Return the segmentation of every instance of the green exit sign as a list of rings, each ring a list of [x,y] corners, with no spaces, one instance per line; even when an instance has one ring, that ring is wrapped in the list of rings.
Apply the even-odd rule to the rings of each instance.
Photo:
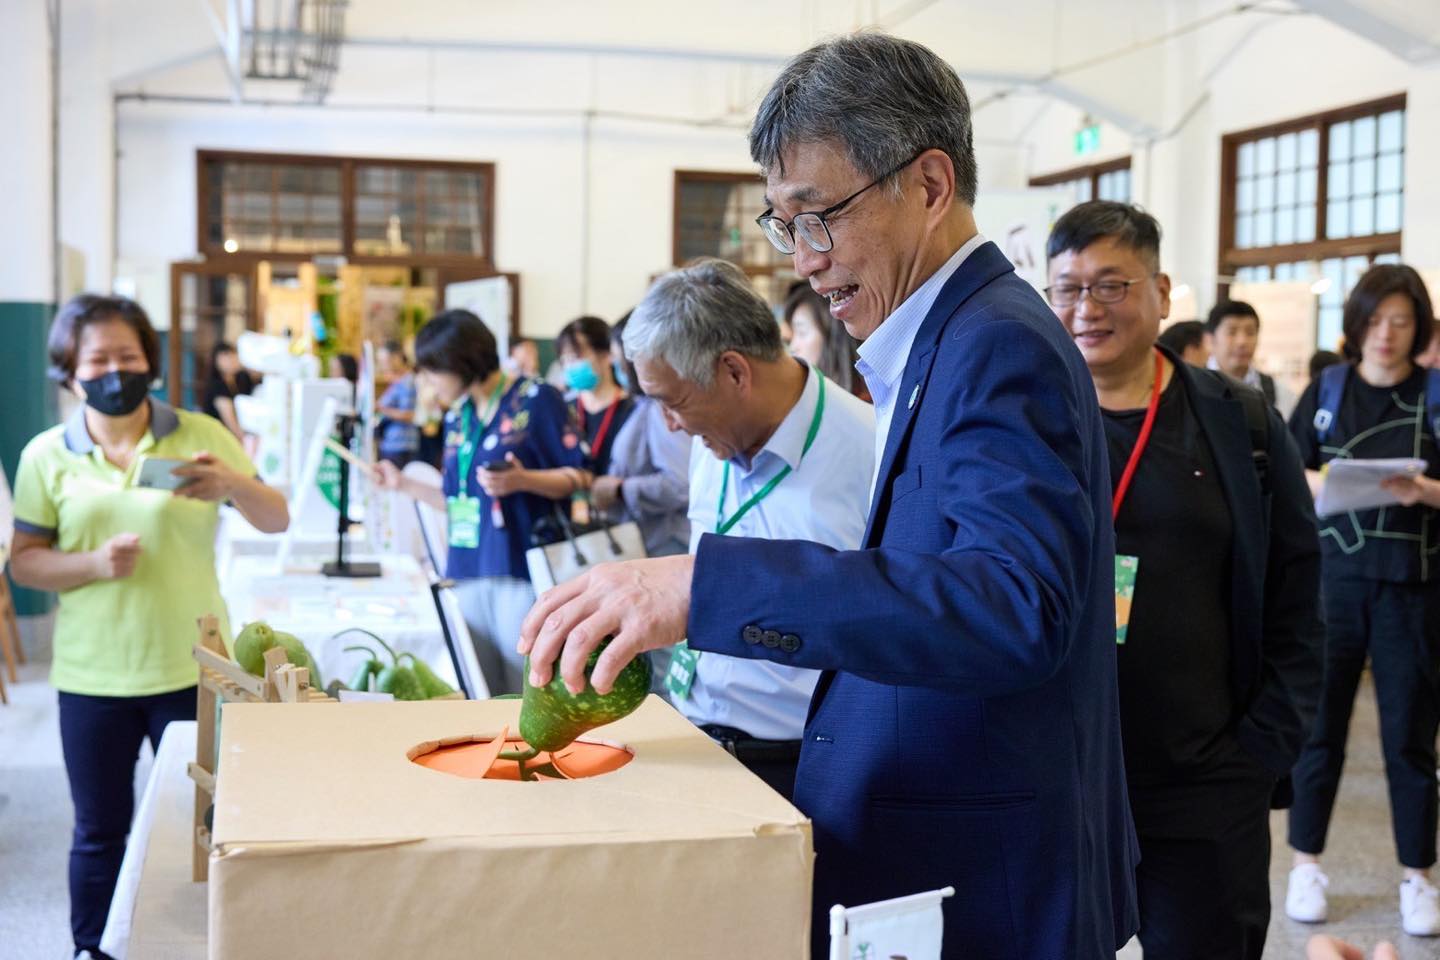
[[[1077,156],[1083,156],[1097,152],[1100,145],[1100,128],[1098,124],[1093,124],[1082,128],[1074,136],[1074,151]]]

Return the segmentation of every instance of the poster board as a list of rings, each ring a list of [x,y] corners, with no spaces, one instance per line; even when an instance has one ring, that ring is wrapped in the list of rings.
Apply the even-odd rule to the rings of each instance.
[[[1309,282],[1292,282],[1233,283],[1230,288],[1230,298],[1250,303],[1261,319],[1261,334],[1254,362],[1256,368],[1284,382],[1297,396],[1303,392],[1309,381],[1308,362],[1316,347],[1317,326],[1316,299]]]
[[[1016,273],[1040,292],[1047,284],[1047,268],[1045,246],[1050,230],[1056,219],[1073,205],[1073,198],[1067,190],[1056,188],[1037,188],[1017,191],[982,191],[977,198],[974,211],[979,230],[1000,248],[1015,267]]]
[[[13,502],[10,489],[3,465],[0,465],[0,575],[2,575],[7,563],[12,544],[14,532],[14,521]]]
[[[503,358],[508,355],[512,314],[514,301],[511,279],[501,275],[488,278],[448,284],[445,288],[444,303],[445,309],[466,309],[479,316],[495,337],[498,356]]]

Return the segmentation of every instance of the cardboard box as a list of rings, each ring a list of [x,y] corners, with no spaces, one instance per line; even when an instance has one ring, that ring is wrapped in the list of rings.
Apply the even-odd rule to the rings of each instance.
[[[635,758],[619,770],[589,779],[524,783],[460,778],[416,765],[408,756],[419,744],[471,736],[493,739],[504,725],[517,729],[520,702],[516,700],[349,704],[325,709],[289,704],[227,704],[224,709],[210,871],[209,922],[211,960],[479,958],[807,958],[813,857],[809,821],[665,703],[652,695],[633,715],[592,732],[591,737],[628,746]]]

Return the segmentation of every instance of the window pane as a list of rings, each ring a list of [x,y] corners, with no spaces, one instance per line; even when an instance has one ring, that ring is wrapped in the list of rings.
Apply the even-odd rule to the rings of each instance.
[[[1274,242],[1277,244],[1286,244],[1295,242],[1295,209],[1291,206],[1280,206],[1276,212],[1275,235]]]
[[[1318,167],[1318,143],[1319,135],[1317,130],[1311,129],[1299,133],[1299,159],[1301,168],[1313,168]]]
[[[1375,202],[1373,197],[1366,195],[1352,200],[1350,206],[1350,226],[1351,234],[1355,236],[1365,236],[1374,232],[1374,214]]]
[[[1238,180],[1236,196],[1236,210],[1241,213],[1253,210],[1254,206],[1254,180],[1247,178]]]
[[[1398,191],[1402,188],[1402,154],[1385,154],[1379,157],[1377,165],[1377,191],[1382,192]]]
[[[1298,200],[1303,203],[1313,203],[1316,199],[1318,172],[1314,169],[1301,170],[1298,176]]]
[[[1252,177],[1255,172],[1255,152],[1256,146],[1253,141],[1240,145],[1237,151],[1237,172],[1240,177]]]
[[[1352,165],[1351,180],[1351,196],[1367,196],[1375,193],[1375,161],[1372,157],[1356,158]]]
[[[1269,211],[1261,211],[1256,217],[1255,222],[1254,241],[1256,246],[1262,247],[1271,245],[1275,242],[1274,235],[1275,215]]]
[[[1332,238],[1344,238],[1350,236],[1349,219],[1349,203],[1344,200],[1330,201],[1327,207],[1327,237]]]
[[[1283,134],[1278,139],[1278,169],[1282,171],[1294,169],[1298,166],[1298,138],[1296,133]]]
[[[1276,138],[1266,138],[1257,142],[1257,154],[1256,159],[1257,173],[1261,175],[1273,173],[1275,169],[1276,155]]]
[[[1276,182],[1276,204],[1282,206],[1293,205],[1297,199],[1297,175],[1294,171],[1284,170],[1278,176]]]
[[[1353,121],[1352,134],[1352,155],[1357,157],[1372,155],[1376,152],[1376,118],[1372,116],[1358,118]]]
[[[1392,111],[1382,115],[1379,119],[1378,134],[1378,149],[1383,152],[1396,151],[1403,149],[1404,141],[1404,111]]]
[[[1343,332],[1343,308],[1339,305],[1320,307],[1317,320],[1317,348],[1337,350],[1341,341]]]
[[[1241,248],[1247,248],[1253,246],[1254,219],[1253,215],[1243,215],[1236,218],[1236,247]]]
[[[1360,278],[1369,267],[1368,257],[1362,255],[1345,258],[1344,265],[1345,273],[1344,294],[1346,298]]]
[[[1401,228],[1402,207],[1400,193],[1383,193],[1378,196],[1375,229],[1375,233],[1383,233],[1398,232]]]
[[[1092,181],[1087,177],[1076,181],[1076,191],[1077,203],[1087,202],[1093,198],[1092,193]]]
[[[1349,122],[1341,122],[1331,125],[1329,136],[1329,157],[1332,162],[1349,158],[1351,154],[1351,134]]]
[[[1271,177],[1263,177],[1256,181],[1255,194],[1255,207],[1262,211],[1272,208],[1275,204],[1275,179]]]
[[[1399,253],[1392,252],[1376,255],[1372,263],[1377,264],[1398,264],[1402,262],[1401,257]]]
[[[1330,164],[1328,173],[1327,192],[1327,199],[1338,199],[1350,196],[1350,166],[1348,162]]]
[[[1346,294],[1344,279],[1344,265],[1342,260],[1336,258],[1323,261],[1322,266],[1322,271],[1325,278],[1330,281],[1325,291],[1321,296],[1322,305],[1342,305]]]
[[[1297,208],[1296,242],[1310,242],[1315,239],[1316,223],[1316,208],[1313,204],[1303,205]]]

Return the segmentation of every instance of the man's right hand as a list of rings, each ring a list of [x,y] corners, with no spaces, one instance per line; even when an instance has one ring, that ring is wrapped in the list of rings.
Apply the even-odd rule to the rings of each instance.
[[[142,550],[139,536],[130,532],[113,537],[92,553],[97,580],[115,580],[128,578],[134,571]]]

